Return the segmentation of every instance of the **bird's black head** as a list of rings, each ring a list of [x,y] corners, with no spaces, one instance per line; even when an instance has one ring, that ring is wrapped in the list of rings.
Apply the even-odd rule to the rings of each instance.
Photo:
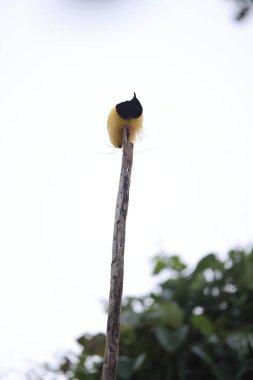
[[[116,110],[120,117],[124,118],[122,119],[136,118],[140,117],[142,115],[143,109],[141,104],[137,98],[135,92],[132,100],[123,102],[116,105]]]

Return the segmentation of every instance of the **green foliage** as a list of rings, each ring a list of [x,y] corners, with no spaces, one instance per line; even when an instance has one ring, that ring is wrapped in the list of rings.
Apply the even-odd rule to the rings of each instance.
[[[154,257],[153,261],[154,265],[153,274],[159,274],[162,270],[167,269],[171,269],[177,271],[175,272],[180,272],[184,270],[186,267],[186,265],[181,262],[178,256],[170,256],[162,255],[158,255]]]
[[[153,274],[159,276],[163,272],[162,280],[157,291],[141,297],[128,297],[123,300],[120,351],[117,380],[159,380],[163,379],[184,380],[251,380],[253,376],[253,250],[247,253],[240,250],[229,251],[227,258],[223,261],[212,253],[201,259],[191,273],[176,255],[170,257],[163,255],[156,256],[153,261]],[[84,335],[77,340],[81,350],[80,355],[66,355],[57,370],[67,379],[74,380],[100,380],[105,342],[105,337],[102,333],[94,335]]]

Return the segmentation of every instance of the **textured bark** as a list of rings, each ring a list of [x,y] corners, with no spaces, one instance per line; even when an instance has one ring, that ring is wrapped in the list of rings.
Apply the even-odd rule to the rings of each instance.
[[[125,233],[128,208],[129,196],[130,181],[133,157],[133,144],[129,142],[129,132],[127,126],[123,130],[123,151],[121,171],[115,216],[112,251],[111,276],[110,284],[109,305],[106,340],[106,344],[102,376],[102,380],[116,380],[116,372],[119,350],[120,326],[121,303],[123,286],[124,264]]]

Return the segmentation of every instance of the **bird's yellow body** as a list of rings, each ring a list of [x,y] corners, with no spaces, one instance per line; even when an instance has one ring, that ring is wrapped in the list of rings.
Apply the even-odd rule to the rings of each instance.
[[[131,118],[125,119],[119,116],[117,112],[115,107],[114,107],[109,114],[108,119],[107,125],[109,137],[111,142],[113,146],[120,148],[122,147],[123,141],[123,127],[128,127],[129,129],[129,141],[133,143],[138,135],[140,134],[142,128],[143,120],[143,115],[137,118]]]
[[[143,109],[141,104],[134,93],[134,96],[132,100],[123,102],[118,104],[113,108],[109,114],[107,124],[108,131],[110,140],[113,146],[121,149],[123,142],[123,128],[125,127],[129,128],[129,140],[132,144],[135,140],[137,135],[139,135],[141,131],[143,122]]]

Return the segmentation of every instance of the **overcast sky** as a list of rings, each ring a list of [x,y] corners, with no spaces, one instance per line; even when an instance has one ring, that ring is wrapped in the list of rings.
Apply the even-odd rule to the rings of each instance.
[[[51,357],[53,353],[72,347],[74,339],[84,332],[105,331],[106,320],[101,301],[108,300],[113,222],[122,153],[110,146],[106,125],[108,113],[115,104],[132,98],[134,90],[144,107],[144,131],[142,141],[136,144],[133,169],[127,230],[124,294],[143,294],[152,287],[150,258],[161,250],[178,255],[192,266],[204,254],[214,251],[222,255],[231,247],[252,245],[253,235],[252,123],[253,53],[253,16],[240,23],[233,22],[233,7],[230,1],[120,0],[107,1],[55,0],[1,0],[0,5],[0,275],[0,368],[20,368],[25,359],[42,361]]]

